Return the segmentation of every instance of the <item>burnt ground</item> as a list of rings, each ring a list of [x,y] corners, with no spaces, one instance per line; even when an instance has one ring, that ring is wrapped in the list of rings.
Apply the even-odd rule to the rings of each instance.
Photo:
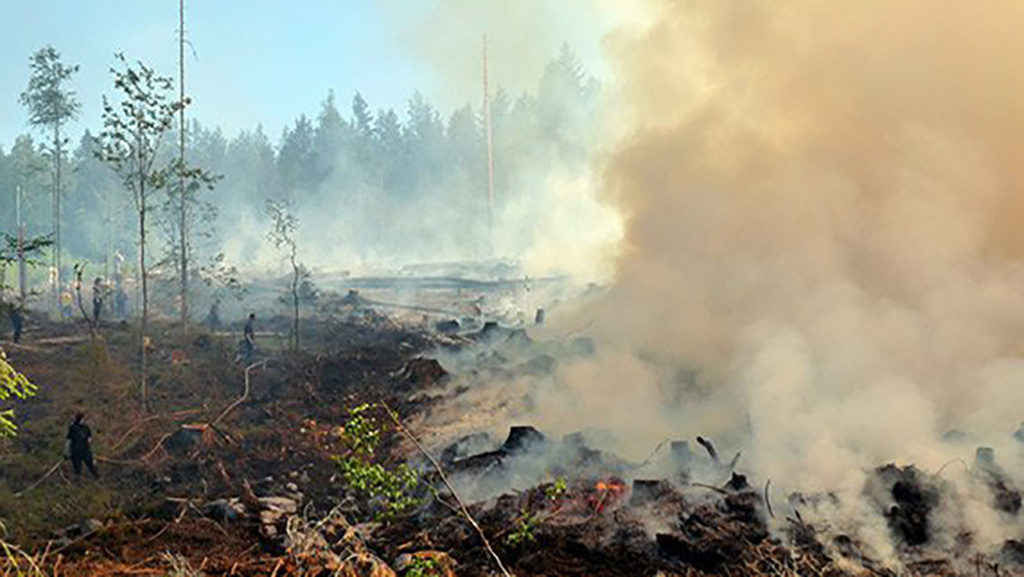
[[[210,333],[197,328],[184,337],[178,327],[157,324],[152,343],[148,411],[142,411],[135,373],[135,335],[127,324],[106,325],[95,339],[82,327],[32,322],[24,347],[3,343],[13,362],[39,386],[39,395],[18,406],[19,436],[0,445],[0,513],[7,541],[24,552],[19,567],[24,571],[32,558],[44,575],[266,575],[409,577],[499,575],[498,566],[440,478],[395,427],[384,426],[377,461],[388,466],[408,460],[422,469],[416,507],[388,519],[373,515],[374,506],[343,482],[335,457],[345,451],[337,434],[354,406],[384,402],[405,422],[415,422],[438,396],[417,394],[447,379],[444,369],[425,356],[438,347],[468,347],[474,341],[401,326],[387,317],[372,314],[307,323],[302,353],[290,353],[269,337],[260,337],[262,365],[251,372],[251,392],[243,400],[244,368],[234,360],[238,332]],[[578,439],[552,447],[537,430],[519,429],[495,449],[471,438],[476,450],[431,448],[452,475],[501,476],[514,460],[536,450],[558,450],[560,486],[549,482],[467,506],[510,573],[521,576],[754,575],[895,575],[850,538],[825,534],[820,528],[771,508],[762,490],[738,475],[722,486],[688,484],[684,466],[675,478],[625,481],[617,475],[628,465]],[[965,544],[938,557],[920,548],[930,539],[929,518],[944,493],[939,482],[914,468],[880,467],[875,478],[879,504],[904,558],[900,573],[907,575],[1010,575],[1024,563],[1024,545],[1011,541],[997,555],[978,556]],[[83,410],[92,429],[101,478],[75,481],[62,457],[64,432],[73,412]],[[990,469],[987,478],[999,509],[1016,515],[1021,499]],[[284,330],[288,319],[269,319],[261,326]],[[0,561],[0,571],[18,575],[11,561]],[[510,343],[526,338],[513,331]]]
[[[7,540],[28,551],[61,549],[62,565],[77,564],[76,574],[89,575],[94,561],[98,572],[112,573],[102,567],[151,561],[167,550],[200,559],[208,557],[206,573],[216,574],[214,559],[251,557],[256,566],[265,549],[258,538],[258,525],[245,522],[218,524],[193,512],[201,503],[238,496],[247,481],[258,495],[302,494],[301,502],[327,506],[343,497],[344,489],[338,484],[329,431],[343,422],[349,408],[365,402],[388,401],[404,416],[417,408],[389,392],[389,378],[433,343],[426,335],[402,329],[384,319],[322,322],[303,337],[317,344],[296,355],[272,346],[262,349],[268,363],[252,372],[250,397],[222,417],[222,412],[244,394],[244,367],[235,361],[237,333],[222,335],[193,330],[186,339],[176,327],[157,325],[152,342],[148,410],[142,411],[136,373],[136,336],[127,324],[106,325],[94,340],[83,326],[54,325],[35,318],[22,345],[2,343],[12,362],[40,388],[36,396],[17,406],[18,437],[0,443],[0,518],[4,522]],[[69,463],[63,460],[64,436],[72,415],[81,409],[93,431],[93,448],[101,478],[73,481]],[[103,523],[104,529],[86,539],[74,534],[86,521]]]

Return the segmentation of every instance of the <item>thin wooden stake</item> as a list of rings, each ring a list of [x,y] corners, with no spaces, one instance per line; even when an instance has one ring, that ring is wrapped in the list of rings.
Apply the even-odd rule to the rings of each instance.
[[[462,515],[476,531],[481,539],[487,551],[493,559],[504,577],[513,577],[511,573],[506,569],[502,561],[493,548],[482,529],[472,516],[464,502],[458,495],[455,489],[448,479],[440,463],[422,446],[417,437],[402,424],[397,414],[386,404],[381,401],[381,404],[398,429],[402,432],[429,461],[438,473],[441,479],[459,505]]]

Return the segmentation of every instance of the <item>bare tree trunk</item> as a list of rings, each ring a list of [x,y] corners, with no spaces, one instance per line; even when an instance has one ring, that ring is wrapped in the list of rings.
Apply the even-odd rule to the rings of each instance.
[[[185,119],[184,104],[185,98],[184,85],[185,81],[184,72],[184,0],[179,0],[179,94],[180,98],[179,121],[179,160],[181,173],[179,183],[180,202],[181,200],[179,229],[180,237],[180,279],[181,319],[183,332],[187,333],[188,329],[189,306],[188,285],[188,265],[189,259],[188,248],[188,220],[187,216],[188,206],[184,172],[185,166]]]
[[[54,126],[54,160],[55,164],[52,215],[53,246],[51,262],[54,270],[53,277],[52,298],[53,310],[59,317],[61,284],[60,279],[61,255],[60,222],[61,172],[61,159],[62,155],[60,135],[60,125],[58,121]]]
[[[15,204],[17,235],[18,278],[19,286],[19,302],[21,307],[25,307],[27,288],[27,276],[24,249],[24,226],[22,218],[22,193],[21,186],[15,186]]]
[[[293,343],[295,352],[299,351],[299,295],[298,291],[299,269],[296,263],[296,250],[293,244],[290,257],[293,273],[292,290],[294,313],[293,331],[294,337]]]
[[[140,261],[140,273],[142,293],[142,302],[140,332],[139,344],[140,350],[141,367],[140,388],[142,407],[143,412],[147,412],[147,361],[146,338],[148,311],[148,294],[146,260],[146,226],[145,175],[140,173],[139,208]]]

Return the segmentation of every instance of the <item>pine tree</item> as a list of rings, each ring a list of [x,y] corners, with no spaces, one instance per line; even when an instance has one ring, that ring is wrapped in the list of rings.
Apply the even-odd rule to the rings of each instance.
[[[52,234],[54,245],[52,252],[53,280],[53,310],[56,311],[60,292],[61,252],[61,224],[62,166],[66,139],[61,131],[67,123],[77,117],[81,106],[74,91],[67,89],[66,84],[79,69],[77,65],[67,66],[61,60],[60,53],[51,46],[45,46],[32,55],[30,62],[32,72],[27,89],[20,96],[20,102],[29,110],[29,122],[31,126],[50,132],[51,136],[50,142],[53,165],[52,210]]]

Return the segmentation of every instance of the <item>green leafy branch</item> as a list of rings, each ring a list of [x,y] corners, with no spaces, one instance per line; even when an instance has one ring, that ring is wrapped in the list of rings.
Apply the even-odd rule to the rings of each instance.
[[[387,521],[417,506],[421,501],[415,494],[420,485],[420,478],[416,471],[404,463],[389,467],[374,460],[382,437],[382,429],[370,412],[376,405],[364,404],[350,410],[348,419],[343,428],[342,440],[346,447],[346,453],[335,458],[346,486],[377,506],[376,520]]]
[[[24,400],[34,395],[37,389],[24,375],[18,372],[7,360],[6,354],[0,348],[0,407],[10,400]],[[0,408],[0,433],[0,438],[14,436],[17,432],[17,427],[14,421],[14,411],[10,408]]]

